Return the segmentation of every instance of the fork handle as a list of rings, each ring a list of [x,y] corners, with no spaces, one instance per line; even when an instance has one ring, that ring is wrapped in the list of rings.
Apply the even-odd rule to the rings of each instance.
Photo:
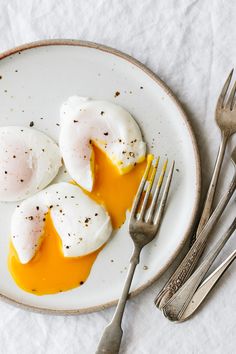
[[[227,230],[221,237],[219,240],[213,247],[204,260],[194,273],[191,276],[183,285],[172,297],[163,308],[163,312],[166,317],[173,321],[179,321],[184,312],[191,300],[196,290],[206,274],[212,264],[226,243],[235,231],[236,227],[236,218],[234,218],[233,222]]]
[[[221,141],[213,172],[212,177],[208,190],[203,210],[198,226],[195,237],[199,237],[198,236],[201,232],[209,218],[211,214],[213,201],[214,199],[216,189],[223,160],[228,140],[229,136],[229,135],[222,131],[221,136]]]
[[[137,264],[138,266],[141,249],[137,244],[135,246],[132,257],[130,261],[130,264],[127,276],[122,293],[117,305],[114,316],[109,324],[105,329],[101,338],[97,349],[95,354],[104,354],[102,353],[111,354],[118,354],[122,338],[123,332],[121,325],[124,311],[125,307],[128,297],[130,288]]]
[[[207,223],[198,237],[182,261],[174,273],[157,296],[155,300],[156,306],[161,310],[165,305],[178,290],[185,282],[189,278],[193,271],[204,250],[207,243],[208,237],[212,229],[219,219],[225,208],[232,196],[235,191],[236,187],[236,172],[233,178],[228,189],[222,197]]]

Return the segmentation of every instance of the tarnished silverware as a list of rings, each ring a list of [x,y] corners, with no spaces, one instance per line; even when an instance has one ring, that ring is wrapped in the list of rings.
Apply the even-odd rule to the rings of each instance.
[[[218,217],[212,219],[210,224],[206,225],[210,215],[216,187],[220,171],[225,150],[229,137],[236,132],[236,113],[235,100],[236,82],[234,85],[229,95],[227,102],[225,103],[227,94],[233,73],[233,70],[232,70],[224,85],[216,105],[216,121],[221,130],[222,140],[215,166],[206,201],[203,212],[197,231],[198,238],[203,233],[205,239],[204,243],[204,247],[200,247],[200,250],[192,252],[191,249],[180,265],[156,297],[155,301],[156,307],[162,308],[170,299],[174,294],[184,283],[189,277],[193,271],[206,245],[206,240]]]
[[[192,315],[193,315],[198,308],[207,296],[211,290],[216,284],[233,262],[236,258],[236,248],[211,274],[210,274],[207,278],[206,278],[196,291],[193,296],[190,303],[189,304],[181,317],[181,321],[183,321],[187,319]]]
[[[184,284],[172,297],[163,308],[163,313],[166,317],[172,321],[179,321],[183,320],[182,316],[184,313],[194,294],[199,285],[202,281],[210,267],[219,253],[222,249],[230,237],[234,232],[236,228],[236,217],[228,229],[219,240],[208,254],[204,260],[201,264],[191,276]]]
[[[209,253],[206,257],[202,263],[197,269],[188,279],[182,286],[171,298],[165,305],[162,309],[164,314],[168,318],[173,321],[180,321],[183,314],[188,305],[192,298],[196,290],[206,274],[210,267],[213,262],[229,238],[235,230],[236,226],[236,219],[234,219],[233,223],[222,237]],[[230,188],[233,194],[236,188],[236,146],[231,155],[231,160],[234,167],[234,174],[228,190],[225,195],[228,195]],[[216,213],[219,206],[217,206],[212,216]],[[208,224],[212,217],[211,217],[206,225]],[[199,238],[202,237],[200,233]],[[204,232],[205,227],[202,231]],[[195,244],[198,242],[196,240]],[[231,185],[233,188],[231,189]]]
[[[128,272],[121,297],[120,298],[115,313],[111,322],[105,329],[98,346],[96,353],[99,354],[104,353],[115,354],[119,352],[120,345],[123,333],[121,323],[131,284],[136,267],[139,263],[139,259],[142,248],[153,240],[159,228],[162,218],[172,178],[174,166],[174,162],[172,163],[165,185],[159,206],[157,208],[157,203],[167,166],[167,159],[165,162],[158,180],[155,187],[153,186],[158,166],[159,159],[152,161],[152,158],[148,158],[147,168],[142,179],[136,196],[133,205],[130,218],[129,228],[129,232],[134,244],[133,254],[131,258]],[[152,188],[154,191],[150,207],[148,205],[149,198]]]

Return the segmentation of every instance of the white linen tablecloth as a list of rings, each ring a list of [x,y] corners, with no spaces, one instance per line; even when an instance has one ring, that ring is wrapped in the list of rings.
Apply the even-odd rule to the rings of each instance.
[[[133,56],[144,63],[162,78],[176,94],[185,108],[196,134],[202,158],[203,186],[205,192],[214,163],[220,136],[217,128],[213,122],[216,98],[228,72],[236,64],[236,2],[232,0],[164,0],[160,1],[150,0],[113,1],[99,0],[33,0],[0,0],[0,51],[31,41],[53,38],[68,38],[88,40],[112,46]],[[138,296],[129,301],[124,320],[124,335],[121,352],[132,354],[181,353],[219,353],[230,354],[235,353],[236,307],[236,285],[234,273],[236,269],[235,263],[217,286],[199,312],[190,320],[182,324],[174,324],[165,319],[153,304],[154,297],[168,278],[167,273],[151,287]],[[114,308],[97,313],[72,317],[55,317],[27,312],[0,302],[0,354],[54,354],[94,353],[96,346],[104,327],[113,314]],[[222,187],[232,172],[227,157],[222,174],[225,178]],[[236,242],[232,239],[224,249],[220,261],[235,247]],[[235,214],[235,200],[228,209],[227,216]],[[228,157],[233,146],[232,141],[227,152]],[[220,222],[222,230],[227,225]]]

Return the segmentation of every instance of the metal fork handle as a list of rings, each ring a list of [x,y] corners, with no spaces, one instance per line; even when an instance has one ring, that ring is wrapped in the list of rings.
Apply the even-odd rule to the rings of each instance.
[[[215,259],[231,236],[234,232],[236,228],[236,218],[234,218],[233,222],[227,230],[222,236],[209,253],[201,264],[197,269],[185,283],[172,297],[168,302],[163,308],[163,312],[166,317],[173,321],[179,321],[184,312],[191,300],[196,290],[200,284]]]
[[[202,231],[190,249],[177,269],[166,284],[162,290],[157,296],[155,300],[156,306],[162,309],[165,305],[191,275],[194,269],[206,246],[209,234],[219,219],[224,210],[233,194],[236,188],[236,172],[233,178],[228,189],[221,199]]]
[[[236,258],[236,250],[235,250],[208,276],[202,283],[194,294],[189,305],[188,305],[186,309],[181,317],[180,321],[183,321],[189,318],[198,308],[207,296],[211,290],[216,284],[230,266]]]
[[[219,177],[226,148],[229,136],[230,135],[222,131],[221,136],[221,141],[213,172],[212,177],[208,190],[203,210],[198,226],[196,233],[196,238],[200,234],[211,214],[213,202]]]
[[[101,338],[97,349],[95,354],[100,354],[104,353],[109,354],[118,354],[119,352],[123,331],[121,325],[124,311],[125,307],[128,297],[130,288],[136,267],[139,263],[139,259],[142,248],[136,244],[134,249],[126,279],[122,293],[122,294],[117,305],[115,313],[110,323],[105,329]]]

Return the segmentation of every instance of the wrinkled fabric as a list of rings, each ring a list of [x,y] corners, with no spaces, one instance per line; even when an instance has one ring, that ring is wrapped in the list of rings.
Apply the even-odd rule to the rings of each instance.
[[[205,191],[210,177],[218,147],[220,136],[218,129],[214,123],[214,112],[216,99],[227,74],[236,62],[236,25],[236,3],[232,0],[215,0],[211,1],[195,0],[166,0],[161,1],[149,0],[144,1],[66,0],[0,0],[0,52],[30,41],[54,38],[68,38],[88,40],[114,47],[131,55],[145,64],[162,78],[178,97],[187,113],[196,135],[202,159],[203,192]],[[165,275],[147,290],[129,301],[124,318],[124,334],[121,353],[136,354],[177,353],[188,354],[225,353],[231,354],[235,352],[236,304],[236,285],[235,276],[236,264],[232,265],[199,312],[190,320],[180,324],[174,324],[165,319],[153,304],[154,298],[178,263],[180,256]],[[71,317],[56,317],[27,312],[0,301],[0,354],[54,354],[80,354],[94,353],[98,341],[104,327],[111,318],[114,308],[96,313]],[[224,189],[232,173],[229,160],[230,152],[235,144],[235,139],[230,142],[226,155],[220,186]],[[219,223],[218,234],[226,227],[235,212],[235,201],[233,201]],[[219,264],[236,246],[236,242],[232,238],[215,264]]]

